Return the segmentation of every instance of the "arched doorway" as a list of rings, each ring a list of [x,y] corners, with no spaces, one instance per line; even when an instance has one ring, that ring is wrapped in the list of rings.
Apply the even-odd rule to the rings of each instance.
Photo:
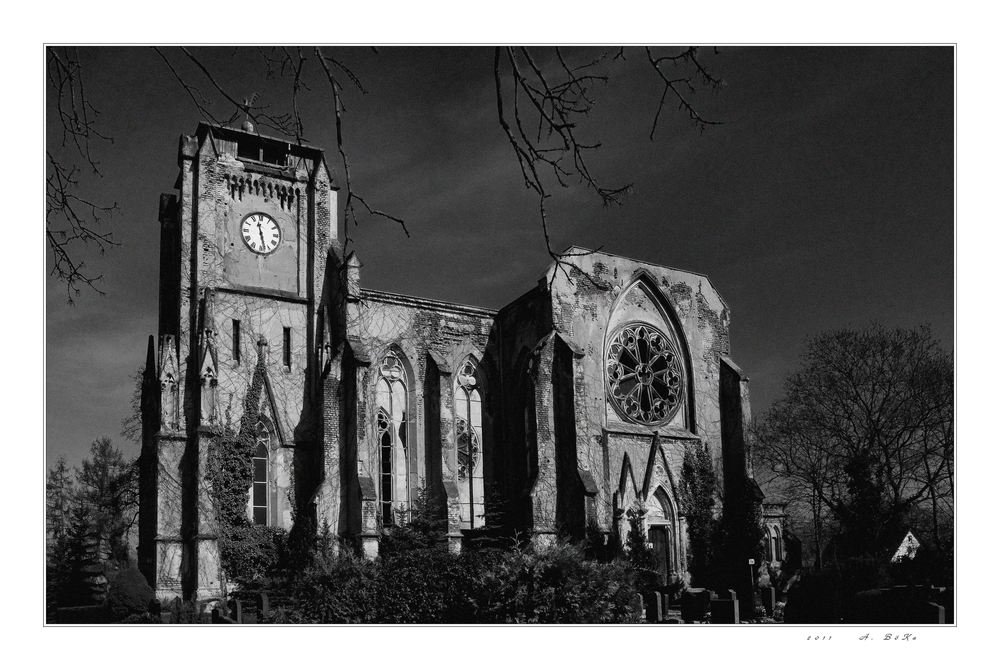
[[[662,487],[658,487],[652,497],[646,517],[647,534],[651,547],[655,563],[655,568],[663,583],[667,584],[676,580],[679,572],[679,564],[677,546],[677,519],[672,502]]]

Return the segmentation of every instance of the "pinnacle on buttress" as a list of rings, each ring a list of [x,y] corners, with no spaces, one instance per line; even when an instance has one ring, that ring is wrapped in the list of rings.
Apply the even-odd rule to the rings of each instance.
[[[202,331],[215,333],[214,308],[214,290],[210,288],[206,288],[204,292],[202,312]]]
[[[149,335],[148,339],[146,360],[143,375],[144,379],[157,379],[157,371],[156,348],[154,337],[153,335]]]

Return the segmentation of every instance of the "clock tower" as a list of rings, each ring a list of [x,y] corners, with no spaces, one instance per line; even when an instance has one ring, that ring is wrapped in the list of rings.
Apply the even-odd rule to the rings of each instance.
[[[261,135],[247,121],[240,130],[201,123],[194,134],[179,138],[177,192],[160,196],[161,241],[158,339],[150,338],[143,389],[143,443],[141,461],[139,565],[161,600],[220,597],[224,589],[211,483],[207,477],[211,447],[222,435],[243,432],[255,441],[252,484],[247,491],[247,518],[251,523],[290,529],[294,501],[293,474],[315,459],[321,420],[317,336],[327,254],[337,242],[336,188],[321,149]]]

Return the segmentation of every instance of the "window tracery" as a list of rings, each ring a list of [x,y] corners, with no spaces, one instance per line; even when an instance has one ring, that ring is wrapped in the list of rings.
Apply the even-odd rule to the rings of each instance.
[[[270,470],[270,432],[264,422],[259,422],[256,427],[256,441],[253,464],[252,505],[253,523],[257,525],[268,525],[270,521],[269,506]]]
[[[647,324],[632,323],[622,328],[614,336],[609,345],[606,360],[606,371],[609,396],[614,407],[621,417],[645,425],[658,425],[670,420],[676,413],[680,406],[683,395],[682,369],[678,354],[671,340],[658,329]]]
[[[469,528],[479,527],[485,524],[482,446],[482,398],[477,380],[475,363],[471,359],[464,362],[456,376],[455,401],[456,411],[455,431],[457,452],[457,463],[462,516]]]
[[[405,520],[397,517],[409,509],[409,480],[406,424],[407,418],[407,383],[405,370],[399,357],[389,353],[382,360],[378,368],[379,378],[376,383],[376,404],[378,408],[376,419],[376,438],[378,450],[380,510],[383,525],[390,526]]]

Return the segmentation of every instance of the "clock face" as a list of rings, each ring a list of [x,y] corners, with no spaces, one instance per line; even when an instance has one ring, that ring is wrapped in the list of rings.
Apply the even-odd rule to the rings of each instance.
[[[246,217],[242,223],[241,230],[243,241],[251,251],[260,254],[266,254],[275,250],[281,241],[281,231],[276,221],[267,215],[260,213],[255,213]]]

